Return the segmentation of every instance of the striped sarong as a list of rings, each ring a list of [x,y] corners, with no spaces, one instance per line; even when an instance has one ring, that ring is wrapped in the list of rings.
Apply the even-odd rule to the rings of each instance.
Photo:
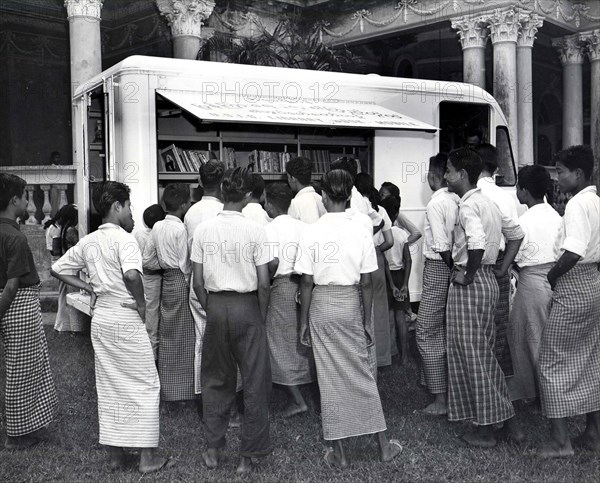
[[[539,359],[539,368],[542,408],[547,418],[561,418],[584,414],[600,410],[600,274],[596,264],[578,264],[558,279],[554,290],[550,312],[542,337]]]
[[[504,375],[494,354],[494,340],[495,336],[494,313],[499,291],[492,265],[483,265],[477,272],[472,283],[467,286],[463,286],[451,284],[448,292],[447,313],[448,403],[448,417],[449,421],[471,420],[478,425],[488,425],[501,422],[514,416],[514,410],[510,401]]]
[[[551,303],[552,293],[547,277],[547,273],[555,263],[522,267],[519,273],[519,281],[510,316],[508,335],[514,375],[507,380],[511,401],[536,398],[538,382],[537,371],[540,347],[543,330],[547,320]]]
[[[507,339],[508,326],[509,322],[510,298],[510,275],[508,274],[496,280],[499,290],[499,294],[494,316],[495,334],[495,343],[494,348],[497,360],[505,376],[511,376],[513,372],[510,349]],[[504,257],[504,253],[500,251],[496,264],[496,268],[500,268],[503,262]]]
[[[316,379],[312,350],[300,343],[299,316],[299,309],[295,299],[299,284],[288,275],[275,277],[272,284],[269,307],[266,320],[267,337],[270,353],[272,377],[272,382],[280,385],[292,386],[310,383]]]
[[[317,286],[313,290],[309,316],[311,338],[321,396],[321,414],[323,430],[325,440],[334,440],[384,431],[386,426],[376,381],[369,365],[369,358],[364,330],[360,297],[360,290],[358,286]]]
[[[443,260],[436,260],[426,259],[424,264],[423,277],[423,286],[416,326],[416,341],[422,361],[423,373],[425,383],[432,394],[446,393],[447,387],[446,327],[446,306],[451,273],[450,269]]]
[[[120,300],[103,297],[98,297],[92,319],[91,336],[95,357],[95,371],[98,402],[99,434],[99,444],[118,447],[147,448],[157,447],[159,438],[159,413],[160,383],[154,360],[152,348],[146,328],[136,310],[121,307]]]
[[[8,436],[13,437],[29,434],[46,426],[54,419],[57,403],[56,393],[49,362],[46,338],[43,330],[39,295],[40,291],[39,285],[26,288],[19,288],[12,303],[0,321],[0,332],[4,344],[6,372],[5,392],[6,432]]]
[[[389,312],[387,286],[385,271],[385,258],[383,253],[376,247],[377,261],[378,269],[371,273],[372,283],[373,302],[372,309],[372,317],[374,328],[375,345],[377,366],[380,367],[391,365],[391,339],[389,319]]]
[[[190,400],[196,398],[194,379],[194,362],[196,338],[193,318],[190,310],[189,299],[189,286],[183,273],[178,269],[165,269],[163,275],[161,306],[161,322],[159,330],[159,354],[158,363],[161,386],[161,399],[168,401]]]
[[[143,274],[143,280],[146,302],[146,318],[145,323],[154,354],[154,358],[158,359],[159,341],[160,311],[160,307],[162,284],[162,274]]]

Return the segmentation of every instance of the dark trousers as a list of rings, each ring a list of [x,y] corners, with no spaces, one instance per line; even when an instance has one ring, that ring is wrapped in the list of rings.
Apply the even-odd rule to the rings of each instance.
[[[209,294],[206,311],[207,322],[202,351],[201,381],[204,419],[206,430],[206,436],[209,448],[223,448],[226,443],[225,435],[228,427],[230,410],[235,401],[237,372],[238,366],[242,376],[244,400],[244,412],[242,424],[240,454],[247,457],[265,456],[272,451],[269,430],[269,399],[271,387],[271,369],[265,328],[256,293],[215,292]]]

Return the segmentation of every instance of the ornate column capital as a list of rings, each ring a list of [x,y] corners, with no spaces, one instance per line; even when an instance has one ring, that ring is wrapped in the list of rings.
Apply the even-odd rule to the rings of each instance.
[[[580,33],[580,40],[584,43],[585,49],[588,55],[590,62],[599,61],[600,59],[600,28],[595,30]]]
[[[584,61],[584,57],[585,53],[583,44],[579,34],[575,34],[555,39],[552,39],[552,46],[556,48],[559,52],[560,59],[562,64],[582,64]]]
[[[76,17],[80,17],[89,18],[97,20],[101,20],[101,11],[103,4],[103,0],[65,0],[64,4],[67,10],[67,18],[70,19]]]
[[[521,10],[519,13],[519,18],[520,28],[518,33],[517,46],[522,47],[533,47],[533,45],[537,31],[543,24],[543,20],[537,13]]]
[[[512,7],[507,7],[509,8],[496,9],[483,15],[488,24],[490,31],[490,36],[493,44],[503,42],[517,42],[520,26],[518,10]]]
[[[476,47],[481,48],[485,47],[489,35],[486,20],[480,17],[475,17],[463,16],[451,20],[451,27],[456,30],[460,38],[462,49],[472,48]]]
[[[204,22],[213,12],[215,5],[215,1],[211,0],[156,0],[157,6],[161,14],[167,18],[171,31],[172,37],[191,36],[201,38],[201,28]]]

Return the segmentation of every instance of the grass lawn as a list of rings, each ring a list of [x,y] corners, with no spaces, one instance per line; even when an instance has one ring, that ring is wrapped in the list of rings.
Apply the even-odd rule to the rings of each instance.
[[[273,482],[290,481],[490,481],[512,482],[600,481],[600,455],[578,454],[574,457],[560,460],[542,460],[535,455],[535,447],[547,433],[548,425],[534,406],[520,407],[518,415],[528,436],[528,445],[516,446],[502,443],[492,450],[472,449],[464,446],[457,438],[470,427],[465,424],[452,424],[441,418],[428,418],[416,412],[430,400],[425,392],[416,384],[417,366],[399,367],[395,365],[380,372],[379,384],[390,437],[400,439],[405,451],[391,463],[379,463],[375,437],[354,438],[346,447],[353,461],[347,470],[330,469],[322,459],[327,444],[322,438],[316,390],[305,386],[304,392],[310,406],[307,414],[287,420],[280,415],[285,402],[285,394],[276,388],[272,396],[271,432],[275,449],[273,455],[262,461],[251,477],[237,478],[235,474],[239,430],[230,430],[227,451],[218,470],[208,470],[203,465],[200,455],[205,447],[202,422],[194,405],[164,404],[161,410],[161,451],[176,458],[176,465],[157,474],[141,476],[135,468],[110,474],[106,462],[106,453],[98,443],[98,431],[92,348],[89,338],[59,334],[46,327],[52,367],[58,391],[60,405],[56,420],[52,425],[48,441],[26,451],[10,451],[0,448],[0,481],[233,481],[240,480]],[[573,437],[583,427],[584,418],[575,418],[570,431]],[[0,428],[0,438],[5,439],[4,420]]]

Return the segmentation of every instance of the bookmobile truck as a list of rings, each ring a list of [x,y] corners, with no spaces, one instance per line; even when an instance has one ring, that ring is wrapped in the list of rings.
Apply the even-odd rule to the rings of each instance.
[[[146,207],[159,201],[164,186],[170,182],[185,182],[197,187],[199,164],[211,157],[219,158],[229,167],[252,165],[267,181],[285,180],[285,164],[291,156],[301,155],[313,159],[315,181],[329,168],[330,162],[340,156],[353,156],[362,171],[370,172],[377,186],[389,180],[401,188],[402,212],[419,227],[423,226],[425,207],[432,194],[426,180],[429,156],[461,146],[469,132],[477,131],[481,138],[497,146],[500,154],[498,184],[514,190],[516,175],[506,120],[498,104],[489,93],[475,86],[461,83],[209,62],[154,57],[132,56],[101,73],[76,90],[73,98],[74,120],[74,163],[77,168],[76,202],[79,206],[80,236],[86,235],[96,225],[90,192],[95,182],[113,180],[129,184],[136,228],[143,227],[142,214]],[[422,249],[420,241],[413,248],[413,267],[410,282],[411,301],[420,301],[422,278]],[[89,311],[81,300],[68,300],[80,310]]]

